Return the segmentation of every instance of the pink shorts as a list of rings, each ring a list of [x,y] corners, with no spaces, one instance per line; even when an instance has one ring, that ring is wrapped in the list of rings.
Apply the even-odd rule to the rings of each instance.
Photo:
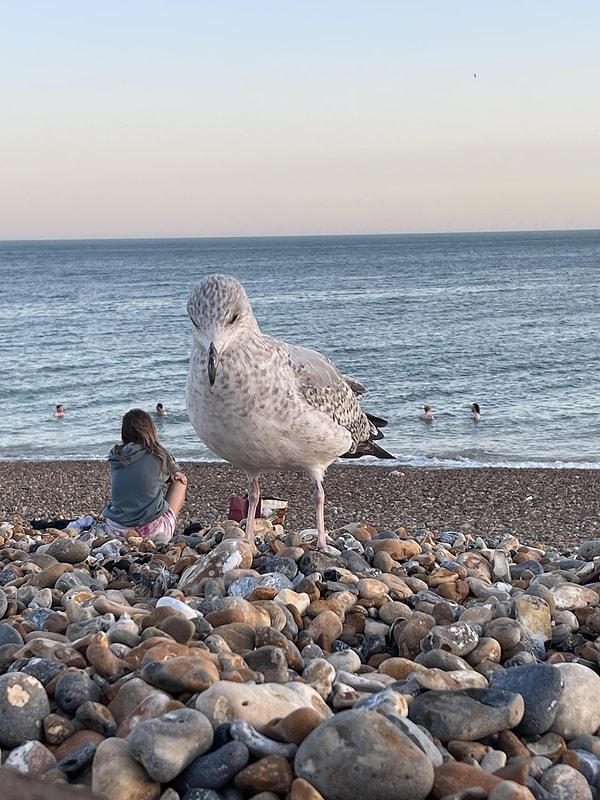
[[[154,540],[169,541],[174,535],[176,524],[176,518],[174,513],[170,507],[159,518],[145,525],[129,528],[120,525],[107,518],[106,523],[109,529],[117,535],[122,536],[129,530],[135,530],[140,536]]]

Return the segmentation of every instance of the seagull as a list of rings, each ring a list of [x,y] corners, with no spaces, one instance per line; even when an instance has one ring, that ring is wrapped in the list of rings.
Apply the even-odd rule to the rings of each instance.
[[[234,276],[214,273],[192,287],[187,307],[193,330],[186,394],[188,416],[198,436],[212,452],[244,471],[248,479],[248,510],[245,536],[254,543],[255,516],[260,496],[259,477],[264,472],[296,471],[306,473],[314,483],[313,499],[316,512],[318,549],[326,548],[323,480],[327,467],[339,457],[354,458],[369,455],[384,459],[395,458],[375,442],[384,436],[379,429],[388,422],[363,410],[358,399],[367,389],[359,382],[342,374],[328,358],[315,350],[290,344],[262,333],[243,285]]]

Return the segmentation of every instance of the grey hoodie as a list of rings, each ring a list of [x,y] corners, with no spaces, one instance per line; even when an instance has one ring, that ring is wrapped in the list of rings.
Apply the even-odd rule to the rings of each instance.
[[[169,507],[164,495],[169,475],[166,458],[163,464],[140,444],[128,443],[123,446],[113,446],[108,457],[111,476],[111,499],[103,511],[103,516],[124,527],[133,528],[145,525],[159,518]],[[117,447],[120,449],[120,458],[117,452]]]

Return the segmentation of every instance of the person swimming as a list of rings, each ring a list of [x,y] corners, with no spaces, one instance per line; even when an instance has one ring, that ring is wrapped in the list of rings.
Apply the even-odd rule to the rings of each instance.
[[[423,405],[423,410],[420,415],[420,419],[426,422],[432,422],[436,419],[432,411],[432,406],[428,404]]]
[[[481,414],[480,407],[478,403],[472,403],[471,405],[471,409],[472,417],[475,422],[477,422],[481,420]]]
[[[56,407],[55,411],[53,416],[56,418],[63,418],[65,415],[65,409],[63,404],[57,404]]]
[[[168,413],[161,402],[158,402],[156,406],[156,411],[157,415],[162,416],[164,416],[168,414]]]

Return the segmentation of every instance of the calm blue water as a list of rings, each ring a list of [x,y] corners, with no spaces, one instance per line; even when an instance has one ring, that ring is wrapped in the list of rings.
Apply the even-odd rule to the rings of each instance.
[[[383,443],[403,464],[455,466],[511,465],[578,466],[600,468],[600,409],[598,301],[600,297],[600,231],[578,232],[268,238],[22,242],[0,242],[0,399],[4,412],[0,417],[0,459],[103,458],[119,437],[121,415],[134,405],[151,411],[160,400],[170,413],[157,421],[162,441],[180,460],[217,460],[198,440],[186,416],[184,395],[191,335],[185,308],[191,284],[211,271],[231,272],[245,284],[263,332],[320,350],[334,360],[340,369],[370,387],[363,407],[390,420]],[[437,422],[428,426],[417,418],[424,402],[432,403]],[[478,400],[484,416],[479,425],[472,422],[468,407]],[[56,403],[65,403],[67,416],[57,421],[52,415]]]

